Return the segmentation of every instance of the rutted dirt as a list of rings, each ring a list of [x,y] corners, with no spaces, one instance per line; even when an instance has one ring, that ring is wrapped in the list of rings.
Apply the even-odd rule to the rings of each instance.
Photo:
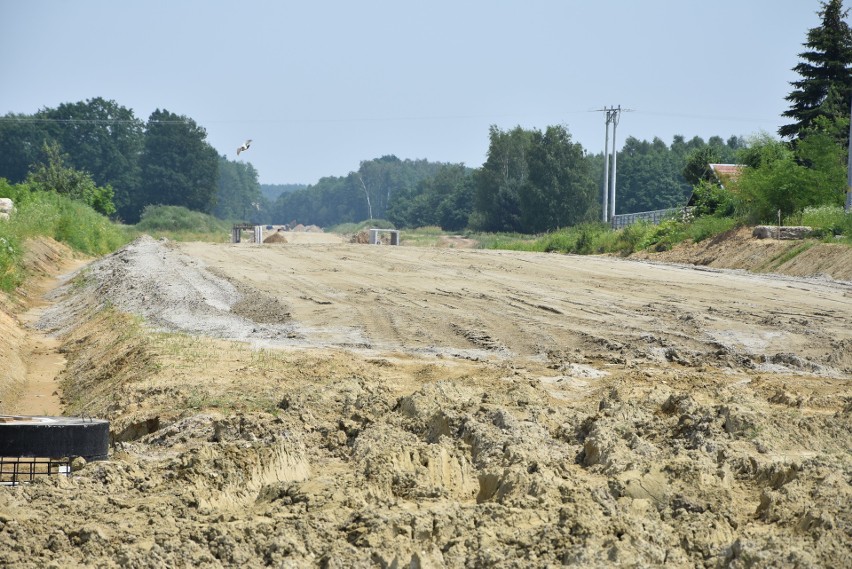
[[[10,565],[197,566],[550,566],[852,566],[852,388],[852,283],[827,277],[794,277],[702,267],[685,253],[676,265],[634,260],[462,249],[373,246],[333,242],[333,236],[287,234],[287,244],[177,244],[145,238],[88,265],[39,320],[39,327],[59,335],[67,360],[62,394],[69,413],[108,417],[114,441],[110,462],[88,464],[73,476],[0,490],[0,562]],[[15,352],[13,334],[0,338],[0,355]]]

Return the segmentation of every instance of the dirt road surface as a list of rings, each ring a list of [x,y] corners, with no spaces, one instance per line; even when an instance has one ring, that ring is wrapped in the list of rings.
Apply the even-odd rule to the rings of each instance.
[[[178,244],[146,238],[87,266],[71,284],[58,290],[36,326],[60,338],[68,364],[60,375],[65,412],[110,418],[114,443],[110,461],[88,464],[69,478],[49,478],[32,485],[0,488],[0,562],[17,565],[190,566],[458,567],[469,566],[825,566],[852,566],[852,331],[852,283],[820,276],[800,277],[612,258],[465,249],[355,245],[327,234],[288,234],[284,244]]]

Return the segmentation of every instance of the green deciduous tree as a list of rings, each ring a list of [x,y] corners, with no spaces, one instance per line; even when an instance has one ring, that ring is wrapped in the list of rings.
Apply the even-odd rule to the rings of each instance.
[[[375,159],[362,161],[357,172],[353,174],[364,199],[369,219],[387,219],[389,210],[396,199],[410,193],[421,180],[435,175],[442,164],[421,160],[402,160],[393,155],[388,155]]]
[[[528,177],[528,168],[527,157],[531,143],[532,132],[523,129],[519,126],[509,131],[503,131],[492,125],[489,130],[489,146],[486,161],[477,172],[474,200],[474,208],[470,222],[473,229],[484,231],[509,231],[520,232],[522,228],[520,205],[520,192]]]
[[[447,165],[423,160],[402,160],[390,154],[377,159],[362,161],[357,171],[351,172],[346,177],[328,177],[320,179],[317,183],[302,190],[281,194],[272,206],[273,219],[282,222],[295,222],[325,226],[362,221],[368,219],[394,218],[408,220],[414,204],[407,203],[418,195],[418,183],[432,177]]]
[[[29,115],[9,113],[0,119],[0,176],[14,183],[19,183],[25,180],[30,170],[30,166],[41,159],[44,144],[53,140],[45,127],[47,123]]]
[[[206,131],[189,118],[166,111],[157,109],[151,115],[147,123],[141,160],[141,181],[138,192],[132,197],[134,206],[130,209],[136,216],[127,220],[135,223],[146,205],[176,205],[209,214],[215,205],[219,158],[217,153],[206,141]]]
[[[684,178],[689,184],[694,185],[702,181],[709,181],[713,179],[714,175],[712,170],[709,164],[717,164],[722,162],[722,154],[718,146],[710,145],[704,147],[692,150],[686,157],[686,164],[682,170],[682,174]]]
[[[219,162],[217,183],[216,204],[212,213],[220,219],[241,220],[247,222],[262,222],[262,214],[268,207],[267,202],[261,192],[257,171],[250,163],[230,161],[224,156],[219,156]]]
[[[422,179],[415,188],[405,190],[399,193],[389,209],[387,218],[397,227],[409,227],[438,226],[447,231],[457,231],[466,227],[472,209],[473,187],[473,175],[471,170],[460,164],[448,164],[442,166],[433,176]]]
[[[691,189],[681,174],[685,157],[690,152],[682,137],[676,137],[671,150],[662,139],[656,138],[652,141],[641,141],[633,137],[628,137],[619,155],[617,177],[618,187],[616,204],[618,213],[631,213],[656,210],[683,205],[688,198]],[[698,141],[694,141],[690,146],[694,149]]]
[[[492,125],[489,133],[490,141],[486,162],[477,173],[471,228],[487,231],[538,232],[569,226],[591,218],[598,207],[596,202],[597,188],[591,166],[580,144],[573,143],[567,129],[562,126],[550,126],[544,131],[517,128],[505,132]]]
[[[702,180],[710,180],[714,177],[708,164],[737,162],[736,153],[746,143],[740,137],[732,136],[725,140],[718,136],[711,137],[705,142],[701,137],[694,137],[688,141],[682,135],[674,136],[671,146],[657,138],[650,142],[628,136],[618,159],[618,188],[617,213],[631,213],[664,209],[684,206],[693,192],[693,185]]]
[[[822,8],[819,13],[822,20],[820,26],[809,30],[805,44],[806,50],[799,55],[802,61],[793,68],[802,78],[792,82],[793,90],[786,98],[792,105],[783,115],[794,121],[782,127],[778,130],[781,136],[796,139],[807,133],[818,117],[825,117],[832,123],[842,122],[835,130],[835,136],[846,146],[848,133],[843,127],[848,125],[852,92],[852,32],[845,20],[848,11],[842,9],[842,0],[831,0],[821,3]]]
[[[105,215],[111,215],[116,212],[113,202],[113,189],[108,185],[101,187],[97,186],[90,174],[73,168],[66,165],[67,156],[62,153],[58,142],[44,144],[44,161],[34,165],[26,181],[31,189],[38,191],[52,191],[66,196],[71,199],[84,202],[96,211]]]
[[[318,225],[324,227],[351,222],[356,222],[369,219],[363,191],[354,172],[342,177],[323,177],[315,185],[311,185],[302,190],[281,194],[271,207],[273,223],[298,223]]]
[[[35,115],[42,123],[52,139],[58,141],[69,162],[73,167],[90,173],[95,182],[102,185],[110,184],[115,190],[115,202],[120,216],[133,215],[130,209],[132,196],[140,182],[140,170],[139,161],[143,146],[144,122],[134,116],[133,111],[120,105],[114,101],[96,97],[82,102],[61,104],[55,109],[43,109]]]
[[[581,144],[572,142],[570,134],[564,126],[548,126],[544,132],[534,131],[531,137],[531,143],[527,158],[529,174],[520,194],[521,218],[525,232],[537,233],[578,224],[590,220],[595,207],[596,185]]]
[[[846,186],[845,149],[827,132],[813,128],[806,137],[800,139],[794,150],[789,145],[765,136],[757,137],[742,154],[742,162],[749,165],[733,185],[737,196],[739,213],[751,222],[770,222],[776,219],[779,209],[782,216],[788,216],[809,206],[842,205]],[[816,120],[815,127],[828,120],[824,118]]]

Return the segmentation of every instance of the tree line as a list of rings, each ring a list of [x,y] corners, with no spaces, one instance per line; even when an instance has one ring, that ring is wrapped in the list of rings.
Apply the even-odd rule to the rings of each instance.
[[[453,231],[467,229],[534,233],[596,219],[603,164],[601,155],[588,154],[564,126],[550,126],[544,130],[516,128],[509,130],[490,128],[487,161],[480,167],[398,158],[392,155],[362,161],[357,169],[344,176],[324,177],[311,186],[280,185],[265,196],[254,166],[219,155],[206,141],[206,130],[189,117],[158,109],[144,122],[115,101],[95,98],[41,110],[32,115],[7,115],[0,120],[0,176],[14,183],[30,180],[42,189],[53,183],[47,174],[66,167],[85,176],[69,176],[55,188],[69,195],[85,194],[94,208],[130,224],[138,221],[148,205],[177,205],[225,219],[267,223],[300,223],[328,226],[371,219],[386,219],[400,227],[435,225]],[[688,151],[708,147],[728,148],[716,138],[709,140],[676,138],[670,147],[661,141],[646,142],[628,138],[622,151],[620,169],[620,212],[682,205],[689,196],[690,186],[679,170]]]
[[[226,218],[242,218],[247,212],[247,204],[260,203],[262,198],[256,170],[249,164],[231,161],[217,153],[207,141],[207,131],[190,118],[164,109],[156,109],[145,122],[135,116],[133,111],[111,100],[98,97],[75,103],[64,103],[55,108],[44,108],[31,115],[10,113],[0,118],[0,176],[14,183],[22,182],[45,165],[64,166],[85,174],[95,185],[112,195],[112,204],[98,211],[130,223],[137,223],[147,205],[176,205]]]
[[[115,101],[98,98],[41,110],[32,115],[8,114],[0,119],[0,176],[14,183],[29,180],[35,188],[53,188],[84,200],[101,212],[131,223],[138,221],[148,205],[178,205],[226,219],[266,223],[299,223],[326,226],[384,218],[399,227],[436,225],[448,230],[537,233],[600,219],[604,156],[587,152],[562,124],[536,129],[490,127],[486,162],[475,168],[460,164],[401,159],[391,155],[363,161],[345,176],[328,176],[309,186],[288,185],[270,186],[264,193],[253,165],[220,156],[206,141],[206,130],[189,117],[158,109],[144,122]],[[779,130],[782,142],[760,134],[749,140],[738,136],[687,139],[676,135],[670,145],[656,137],[651,142],[628,137],[618,157],[617,214],[684,206],[695,190],[704,201],[702,208],[717,213],[736,210],[748,219],[765,221],[774,212],[842,202],[852,90],[852,37],[841,0],[821,1],[821,25],[809,31],[801,61],[794,69],[802,79],[793,82],[786,116],[794,121]],[[746,165],[737,201],[718,192],[707,164],[737,162]],[[58,177],[66,165],[76,173]]]
[[[496,232],[536,233],[596,220],[600,217],[603,176],[603,155],[586,153],[582,145],[573,141],[567,126],[557,125],[541,130],[516,127],[507,131],[491,126],[486,162],[477,169],[458,163],[434,163],[423,160],[402,160],[392,155],[361,162],[359,169],[344,176],[323,178],[303,189],[283,194],[271,205],[272,218],[324,226],[373,219],[386,219],[398,227],[438,226],[449,231],[469,230]],[[732,161],[735,151],[746,144],[742,138],[731,136],[726,142],[715,136],[706,142],[698,136],[689,140],[677,135],[670,146],[659,139],[649,142],[629,137],[619,155],[619,213],[684,206],[688,200],[694,183],[685,167],[691,160]]]

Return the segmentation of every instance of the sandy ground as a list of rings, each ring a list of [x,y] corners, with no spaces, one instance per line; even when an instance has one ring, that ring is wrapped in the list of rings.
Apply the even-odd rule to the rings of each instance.
[[[287,244],[177,244],[145,238],[84,268],[73,282],[54,291],[33,326],[57,338],[68,363],[60,375],[65,412],[110,418],[114,452],[108,462],[88,464],[69,478],[49,478],[28,486],[0,487],[0,563],[18,566],[261,566],[386,567],[537,566],[852,566],[852,423],[852,282],[823,265],[848,266],[849,249],[832,249],[792,276],[716,268],[755,244],[740,234],[665,259],[634,260],[465,249],[355,245],[328,234],[287,234]],[[11,362],[33,334],[14,307],[7,307],[0,356]],[[788,243],[762,241],[761,270],[781,270]],[[7,388],[0,412],[14,408],[14,389]],[[20,372],[0,386],[26,384]]]

